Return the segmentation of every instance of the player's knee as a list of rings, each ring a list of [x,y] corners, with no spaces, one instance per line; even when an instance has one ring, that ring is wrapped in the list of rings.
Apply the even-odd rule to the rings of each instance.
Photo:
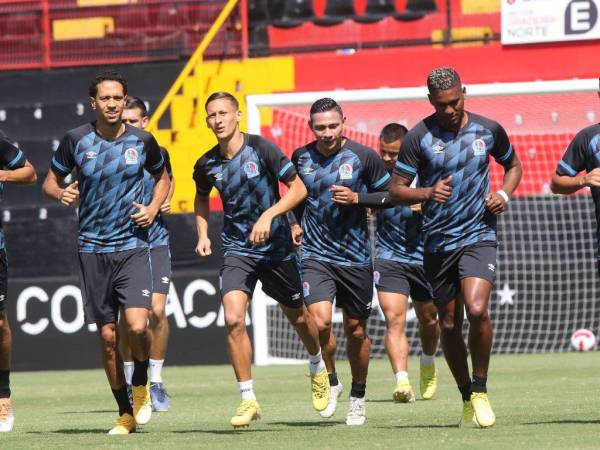
[[[477,301],[470,305],[467,311],[469,321],[484,321],[489,320],[489,315],[487,306],[485,301],[477,302]]]
[[[164,305],[160,304],[161,305],[153,305],[151,310],[150,313],[150,320],[156,324],[161,324],[166,318],[165,309]]]
[[[359,324],[360,325],[352,326],[348,326],[347,331],[348,337],[357,340],[363,340],[368,339],[368,338],[365,327]]]
[[[240,314],[229,312],[225,314],[224,320],[225,318],[225,323],[230,333],[231,332],[242,331],[245,327],[245,316]]]
[[[5,311],[0,311],[0,332],[2,332],[2,330],[9,327],[8,321],[8,317]]]
[[[115,327],[105,326],[100,329],[100,337],[104,345],[111,348],[116,348],[117,342],[116,330]]]
[[[129,333],[137,337],[145,334],[147,329],[147,323],[143,321],[138,321],[131,323],[129,326]]]
[[[440,321],[441,330],[445,333],[448,334],[453,333],[455,329],[454,316],[450,315],[445,315]]]
[[[314,316],[312,316],[316,326],[319,332],[325,332],[330,330],[332,325],[332,323],[330,319],[325,319],[320,317]]]
[[[433,315],[424,315],[420,323],[421,326],[429,328],[434,328],[437,326],[438,322],[436,315],[431,314]]]

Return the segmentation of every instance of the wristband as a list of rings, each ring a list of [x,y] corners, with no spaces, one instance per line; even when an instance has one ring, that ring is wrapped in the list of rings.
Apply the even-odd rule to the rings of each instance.
[[[508,194],[504,191],[502,190],[498,190],[500,191],[495,192],[499,195],[504,199],[505,203],[507,203],[509,202],[509,198]]]

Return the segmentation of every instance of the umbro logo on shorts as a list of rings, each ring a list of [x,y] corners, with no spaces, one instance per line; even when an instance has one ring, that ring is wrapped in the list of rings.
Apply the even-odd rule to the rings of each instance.
[[[148,297],[150,296],[150,291],[146,289],[145,289],[141,291],[143,296]]]
[[[161,278],[161,282],[164,284],[169,284],[169,277],[165,277],[167,276]]]
[[[5,295],[3,294],[1,295],[0,296],[0,302],[3,302],[5,299]]]
[[[490,271],[495,272],[495,265],[493,264],[488,264],[488,268]]]
[[[294,294],[291,297],[291,299],[295,301],[296,300],[300,299],[301,294],[299,292]]]

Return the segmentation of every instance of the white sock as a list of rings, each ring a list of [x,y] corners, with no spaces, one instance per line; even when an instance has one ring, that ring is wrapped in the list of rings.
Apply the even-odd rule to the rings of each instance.
[[[162,367],[165,360],[159,360],[149,359],[150,376],[149,383],[162,383]]]
[[[320,351],[315,355],[310,355],[309,353],[309,370],[312,375],[316,374],[322,371],[325,367],[325,365],[323,360],[321,351]]]
[[[435,356],[433,355],[429,355],[422,353],[420,357],[420,362],[422,365],[431,366],[429,367],[434,366],[435,362]]]
[[[253,388],[253,380],[248,380],[246,381],[238,382],[239,386],[240,394],[242,401],[247,400],[256,400],[256,397]]]
[[[126,384],[132,385],[132,377],[134,368],[134,364],[133,361],[123,361],[125,377]]]
[[[405,371],[400,371],[395,374],[396,382],[400,382],[402,380],[408,380],[408,373]]]

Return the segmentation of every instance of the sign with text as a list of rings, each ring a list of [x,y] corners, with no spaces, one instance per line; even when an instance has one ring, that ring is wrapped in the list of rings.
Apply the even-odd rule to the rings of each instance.
[[[600,39],[600,23],[599,18],[600,0],[502,0],[501,18],[502,22],[502,44],[519,44]]]

